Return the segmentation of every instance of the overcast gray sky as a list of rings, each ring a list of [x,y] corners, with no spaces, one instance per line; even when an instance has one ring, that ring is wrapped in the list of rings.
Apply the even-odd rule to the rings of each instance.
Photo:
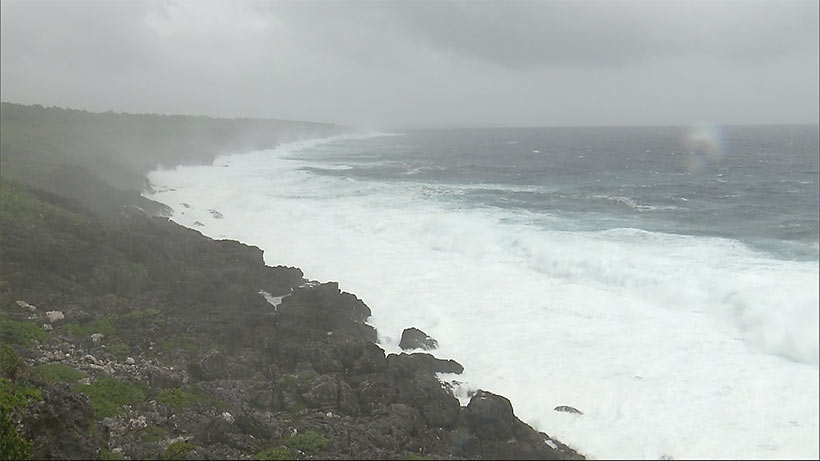
[[[603,1],[385,2],[97,1],[1,1],[2,100],[105,111],[200,114],[231,117],[248,116],[337,122],[367,128],[387,129],[408,126],[657,125],[703,123],[818,123],[820,108],[818,1],[769,0],[765,1]]]

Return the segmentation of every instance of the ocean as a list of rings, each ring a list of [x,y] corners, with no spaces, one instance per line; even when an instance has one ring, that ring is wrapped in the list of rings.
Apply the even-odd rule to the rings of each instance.
[[[610,128],[516,128],[427,130],[353,135],[283,144],[273,149],[219,157],[209,166],[182,166],[149,174],[154,189],[144,195],[174,208],[173,220],[213,238],[232,238],[264,249],[266,264],[299,266],[311,280],[335,281],[370,305],[382,348],[396,353],[402,329],[415,325],[439,341],[438,357],[455,359],[466,367],[462,375],[442,375],[465,405],[474,389],[483,389],[509,397],[519,418],[593,458],[820,458],[818,264],[820,146],[817,126],[722,126],[703,124],[686,127]],[[583,411],[581,416],[552,410],[566,404]]]

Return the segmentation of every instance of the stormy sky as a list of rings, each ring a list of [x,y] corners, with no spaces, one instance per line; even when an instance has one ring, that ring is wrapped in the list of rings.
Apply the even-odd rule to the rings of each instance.
[[[711,122],[730,124],[763,123],[818,123],[820,92],[818,8],[817,0],[717,1],[595,1],[379,2],[101,1],[2,1],[1,51],[2,100],[104,111],[199,114],[228,117],[263,117],[336,122],[367,128],[446,126],[659,125]]]

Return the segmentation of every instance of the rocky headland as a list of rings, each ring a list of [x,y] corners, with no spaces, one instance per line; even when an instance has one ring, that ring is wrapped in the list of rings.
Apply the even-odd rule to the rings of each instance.
[[[367,322],[371,312],[363,301],[334,284],[311,281],[297,268],[265,265],[261,249],[229,240],[213,240],[167,220],[160,205],[148,203],[133,190],[135,174],[144,174],[150,162],[135,166],[128,155],[114,156],[119,166],[105,165],[105,175],[86,157],[39,152],[51,145],[19,134],[39,132],[27,125],[50,117],[59,119],[62,131],[39,128],[42,137],[63,140],[60,149],[91,138],[103,150],[116,148],[115,137],[88,120],[98,115],[4,104],[0,188],[0,420],[0,456],[63,459],[583,459],[577,452],[516,418],[509,400],[488,390],[477,391],[463,407],[437,373],[462,373],[461,364],[434,357],[437,341],[418,329],[407,329],[401,343],[410,353],[387,354],[376,344],[377,332]],[[253,140],[246,126],[226,124],[242,132],[242,142],[258,147],[277,142],[267,130],[266,140]],[[312,125],[300,127],[311,135],[337,133],[341,127]],[[107,115],[121,132],[129,132],[129,116]],[[237,151],[244,147],[224,140],[232,135],[226,127],[220,146]],[[76,122],[76,114],[90,130],[78,132],[64,128]],[[209,142],[191,134],[186,145]],[[114,176],[131,178],[119,189]],[[83,183],[82,193],[71,189],[74,183]],[[208,126],[220,128],[218,121],[207,119]],[[138,141],[130,148],[139,153]]]

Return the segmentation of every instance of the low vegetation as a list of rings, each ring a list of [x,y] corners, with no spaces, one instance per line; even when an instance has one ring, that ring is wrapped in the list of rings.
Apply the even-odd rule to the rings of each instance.
[[[291,448],[302,452],[309,455],[315,455],[325,450],[328,444],[328,440],[316,431],[306,431],[305,433],[293,435],[285,439],[285,445]]]
[[[19,386],[15,389],[15,385],[11,380],[4,378],[0,378],[0,410],[11,412],[25,407],[31,403],[42,400],[42,393],[39,389],[23,385]]]
[[[304,370],[296,373],[286,374],[282,376],[279,383],[282,389],[293,391],[297,391],[301,393],[308,391],[310,387],[319,375],[313,370]]]
[[[28,188],[13,181],[2,179],[0,183],[0,207],[3,219],[17,222],[27,226],[40,226],[47,220],[52,219],[76,223],[86,220],[84,216],[68,210],[47,200],[42,199]]]
[[[147,443],[154,443],[159,441],[166,437],[166,431],[162,427],[156,426],[149,426],[145,428],[141,437],[142,440]]]
[[[126,325],[136,323],[145,322],[158,324],[162,324],[164,321],[162,314],[158,309],[150,308],[145,308],[132,311],[120,317],[118,323]]]
[[[16,379],[22,365],[22,361],[14,349],[8,344],[0,342],[0,370],[1,376],[12,380]]]
[[[253,457],[257,460],[273,461],[278,460],[293,460],[294,458],[293,454],[291,453],[290,449],[283,447],[277,447],[275,448],[271,448],[257,452]]]
[[[138,386],[111,378],[102,378],[88,385],[78,387],[77,390],[87,395],[95,412],[95,417],[98,419],[115,416],[122,413],[124,405],[134,405],[145,401],[145,392]]]
[[[125,459],[123,455],[119,453],[113,452],[109,450],[103,450],[100,454],[100,459],[104,460],[105,461],[118,461],[123,460]]]
[[[116,357],[121,360],[125,359],[129,354],[131,350],[127,344],[121,343],[115,343],[107,346],[106,351],[112,354]]]
[[[5,314],[0,313],[0,341],[10,344],[14,344],[28,346],[35,342],[45,343],[49,337],[47,333],[41,328],[34,324],[29,322],[12,320]]]
[[[188,392],[178,388],[169,388],[164,390],[155,398],[158,404],[170,407],[178,412],[186,409],[190,407],[195,403],[203,400],[203,396],[198,393]]]
[[[68,365],[60,363],[50,363],[48,364],[40,364],[33,367],[29,372],[34,377],[48,383],[67,383],[72,384],[87,376],[84,372],[78,370]]]
[[[187,454],[196,447],[191,443],[178,441],[171,444],[168,447],[165,451],[165,455],[164,458],[168,460],[179,460],[184,459]]]
[[[164,341],[160,345],[160,349],[164,352],[169,353],[175,350],[181,349],[189,352],[197,350],[196,344],[191,337],[185,334],[177,334]]]
[[[114,317],[104,317],[85,324],[71,323],[66,324],[64,328],[78,338],[86,338],[96,333],[100,333],[107,336],[113,335],[116,329]]]
[[[27,460],[31,459],[31,452],[32,442],[27,440],[18,433],[6,409],[0,409],[0,459],[9,460]]]

